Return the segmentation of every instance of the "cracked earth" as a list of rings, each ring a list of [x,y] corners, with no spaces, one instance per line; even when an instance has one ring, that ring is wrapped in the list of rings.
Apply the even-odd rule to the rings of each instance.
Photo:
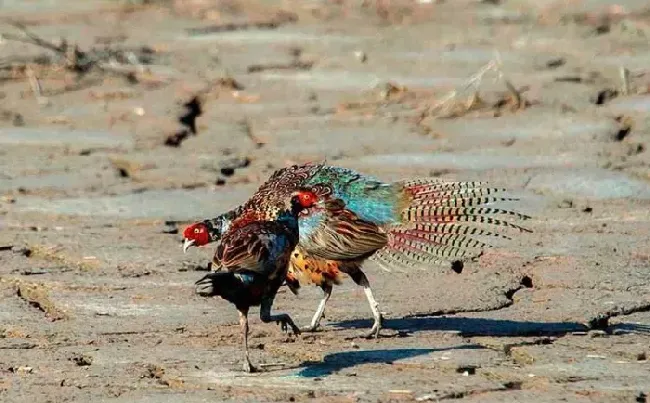
[[[650,391],[650,112],[650,10],[644,1],[434,1],[357,2],[301,1],[35,1],[0,1],[0,15],[22,23],[37,36],[57,44],[62,37],[85,53],[72,62],[55,51],[13,40],[22,32],[10,24],[1,26],[0,79],[0,398],[1,402],[120,402],[279,401],[366,402],[455,400],[471,402],[645,402]],[[251,314],[252,361],[268,365],[260,375],[240,373],[240,337],[236,310],[224,301],[193,296],[193,282],[203,275],[214,248],[182,253],[179,230],[190,221],[215,215],[245,200],[273,170],[289,164],[324,160],[388,180],[432,175],[447,180],[481,180],[510,190],[520,200],[506,205],[534,217],[526,223],[534,233],[517,233],[456,273],[442,266],[423,271],[387,273],[369,263],[366,271],[386,319],[382,339],[370,340],[353,338],[372,324],[364,293],[349,280],[333,291],[320,332],[290,338]],[[307,325],[320,297],[320,290],[305,286],[298,297],[282,289],[274,307]],[[493,69],[475,81],[477,93],[446,96],[498,59],[501,81]],[[94,66],[81,74],[84,59]]]

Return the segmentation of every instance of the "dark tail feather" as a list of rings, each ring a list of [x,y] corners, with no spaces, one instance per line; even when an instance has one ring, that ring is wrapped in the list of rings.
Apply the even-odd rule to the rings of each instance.
[[[195,282],[195,294],[206,297],[221,295],[221,290],[225,288],[231,288],[236,287],[239,283],[232,272],[222,271],[212,272],[207,274],[202,278]]]

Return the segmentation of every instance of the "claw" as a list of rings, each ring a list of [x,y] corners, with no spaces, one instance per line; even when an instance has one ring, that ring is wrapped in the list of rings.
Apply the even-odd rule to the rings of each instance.
[[[297,336],[301,334],[301,329],[294,325],[292,327],[293,334]]]
[[[349,337],[348,339],[351,340],[357,338],[373,339],[377,339],[379,338],[379,334],[382,327],[383,321],[383,317],[381,316],[380,315],[379,320],[375,321],[375,322],[369,332],[363,333],[356,336]]]
[[[280,320],[275,323],[279,323],[281,328],[281,331],[285,332],[288,334],[292,333],[295,335],[299,335],[301,334],[301,330],[296,325],[284,320]]]

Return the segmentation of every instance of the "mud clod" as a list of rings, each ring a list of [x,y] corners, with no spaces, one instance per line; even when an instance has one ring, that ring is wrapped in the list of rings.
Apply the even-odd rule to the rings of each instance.
[[[67,319],[67,315],[62,311],[51,301],[45,288],[36,284],[27,284],[19,283],[17,289],[17,296],[29,303],[29,305],[34,307],[44,312],[49,319],[53,321]]]
[[[71,358],[71,359],[76,365],[81,366],[89,366],[92,364],[93,360],[91,356],[83,354],[79,354],[81,355],[76,355]]]

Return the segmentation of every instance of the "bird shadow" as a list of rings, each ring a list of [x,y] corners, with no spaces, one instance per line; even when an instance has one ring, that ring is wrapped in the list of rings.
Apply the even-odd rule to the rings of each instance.
[[[412,317],[397,319],[384,319],[384,328],[398,331],[401,335],[419,331],[455,331],[465,337],[485,336],[490,337],[510,337],[561,336],[576,332],[586,332],[595,328],[579,322],[542,322],[460,317],[429,317]],[[327,376],[346,368],[369,363],[390,363],[398,360],[420,356],[435,352],[454,350],[475,350],[488,348],[479,344],[465,344],[444,348],[418,348],[363,350],[342,352],[326,355],[322,361],[316,362],[306,362],[300,365],[301,369],[296,375],[301,377],[318,378]],[[627,323],[622,323],[609,326],[603,330],[610,334],[627,333],[639,333],[650,334],[650,325]],[[373,324],[368,320],[348,320],[334,323],[336,327],[350,329],[355,328],[368,328]]]
[[[318,378],[327,376],[342,370],[348,368],[363,364],[382,363],[392,363],[393,361],[425,355],[430,353],[451,350],[474,349],[484,349],[485,347],[475,344],[467,344],[453,347],[433,349],[434,348],[415,348],[393,349],[363,350],[342,352],[329,354],[324,357],[323,361],[317,362],[307,362],[300,365],[304,367],[296,375],[301,377]]]
[[[426,316],[428,317],[411,317],[396,319],[385,319],[383,327],[407,334],[419,331],[454,331],[465,337],[480,336],[505,337],[560,336],[574,332],[586,332],[595,328],[586,324],[577,322],[543,322],[507,320],[483,318]],[[627,323],[623,323],[608,326],[602,329],[609,333],[650,333],[650,325]],[[334,326],[341,328],[369,328],[373,324],[368,320],[349,320],[333,323]]]

